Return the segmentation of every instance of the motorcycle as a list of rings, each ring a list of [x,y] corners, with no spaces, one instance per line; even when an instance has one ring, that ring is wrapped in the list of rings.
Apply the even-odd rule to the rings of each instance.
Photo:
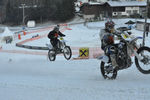
[[[47,44],[48,49],[49,47],[48,56],[48,57],[50,61],[55,61],[57,53],[58,54],[63,54],[66,59],[69,60],[71,58],[72,54],[72,52],[70,46],[67,46],[63,37],[58,37],[58,41],[59,40],[57,44],[58,49],[54,49],[49,43],[49,45]]]
[[[113,63],[108,56],[104,55],[103,56],[99,56],[98,59],[101,60],[100,69],[101,73],[105,80],[106,79],[116,79],[118,70],[122,70],[131,67],[132,63],[131,57],[134,56],[135,58],[135,64],[137,68],[141,73],[146,74],[150,74],[150,48],[145,46],[141,46],[137,45],[136,41],[139,39],[142,39],[142,37],[139,37],[131,38],[130,35],[127,35],[123,33],[115,33],[116,36],[119,37],[119,43],[117,43],[117,47],[114,47],[116,52],[114,58],[113,56],[113,61],[114,59],[116,63]]]

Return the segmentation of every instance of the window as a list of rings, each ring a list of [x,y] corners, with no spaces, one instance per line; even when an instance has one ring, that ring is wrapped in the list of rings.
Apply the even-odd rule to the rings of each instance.
[[[122,15],[122,13],[120,12],[118,12],[118,15]]]
[[[131,10],[129,10],[125,11],[129,14],[131,14]]]
[[[115,12],[125,12],[125,7],[114,7],[113,10]]]
[[[137,10],[133,10],[134,15],[135,13],[139,13],[138,12]]]

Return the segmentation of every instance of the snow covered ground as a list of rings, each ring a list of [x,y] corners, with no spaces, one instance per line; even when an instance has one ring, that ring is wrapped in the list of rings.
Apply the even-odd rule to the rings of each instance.
[[[149,100],[150,96],[150,75],[145,75],[139,72],[136,67],[134,63],[133,63],[132,67],[118,72],[118,76],[116,80],[105,80],[101,75],[99,67],[100,65],[100,61],[96,59],[78,60],[72,60],[66,61],[63,56],[57,56],[56,61],[50,62],[47,57],[47,51],[33,50],[16,47],[15,44],[31,37],[37,34],[42,35],[46,34],[51,30],[47,30],[42,32],[30,34],[22,37],[22,40],[16,40],[11,44],[7,44],[1,43],[2,50],[30,51],[35,52],[43,52],[46,54],[40,55],[29,54],[23,53],[17,53],[3,52],[2,53],[0,49],[0,100]],[[97,22],[87,23],[88,27],[94,27],[89,29],[82,24],[68,26],[72,30],[65,30],[63,33],[67,36],[65,37],[67,44],[73,47],[100,47],[101,44],[99,40],[99,35],[100,29],[104,27],[105,20],[101,22]],[[50,41],[45,37],[40,39],[24,43],[27,45],[42,46],[46,46],[44,45]],[[116,27],[121,26],[126,26],[124,23],[130,19],[115,19]],[[138,31],[134,29],[132,31],[134,35],[138,35],[142,36],[143,32]],[[146,45],[150,47],[150,34],[149,37],[146,37]],[[94,28],[98,26],[100,28]],[[141,41],[138,42],[140,45]]]

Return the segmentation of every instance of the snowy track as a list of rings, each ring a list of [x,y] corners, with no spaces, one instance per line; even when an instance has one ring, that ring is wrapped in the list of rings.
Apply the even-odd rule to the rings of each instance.
[[[21,60],[17,61],[17,59],[4,65],[6,65],[7,66],[0,67],[0,87],[2,92],[0,92],[0,99],[3,100],[15,99],[16,100],[25,100],[29,99],[36,100],[42,100],[40,99],[49,100],[49,99],[56,100],[86,100],[94,100],[101,99],[110,100],[111,97],[114,100],[136,100],[148,100],[150,97],[149,93],[150,89],[149,82],[149,76],[139,73],[135,67],[134,68],[135,65],[128,69],[123,71],[118,74],[119,75],[117,79],[115,80],[104,80],[101,75],[99,71],[99,61],[95,60],[84,60],[72,61],[58,60],[54,62],[49,62],[45,60],[39,59],[38,58],[34,60],[28,59],[23,59],[25,64],[19,63],[22,62]],[[32,63],[35,66],[31,66],[31,61]],[[36,62],[40,61],[40,65]],[[7,94],[8,96],[3,96]],[[14,66],[11,65],[13,64]]]

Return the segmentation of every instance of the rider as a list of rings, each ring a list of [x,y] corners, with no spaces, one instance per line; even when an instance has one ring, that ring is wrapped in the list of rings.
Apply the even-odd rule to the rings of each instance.
[[[107,21],[105,24],[105,29],[103,30],[106,30],[102,32],[105,32],[100,34],[104,34],[100,36],[102,36],[101,39],[101,47],[104,51],[105,55],[109,57],[109,62],[112,62],[112,66],[115,66],[113,67],[117,66],[116,59],[115,61],[116,53],[116,46],[117,46],[114,42],[114,34],[113,36],[114,29],[114,25],[115,25],[113,21]]]
[[[65,35],[60,32],[59,29],[60,26],[58,25],[56,26],[55,26],[53,30],[49,32],[48,37],[50,39],[50,43],[51,43],[54,49],[58,49],[58,48],[57,44],[59,40],[58,41],[58,36],[64,37]]]
[[[114,37],[113,33],[114,31],[114,27],[115,25],[113,21],[111,20],[112,21],[107,21],[105,24],[105,29],[102,29],[101,32],[100,37],[102,44],[101,48],[104,49],[104,47],[106,47],[108,45],[114,44]]]

